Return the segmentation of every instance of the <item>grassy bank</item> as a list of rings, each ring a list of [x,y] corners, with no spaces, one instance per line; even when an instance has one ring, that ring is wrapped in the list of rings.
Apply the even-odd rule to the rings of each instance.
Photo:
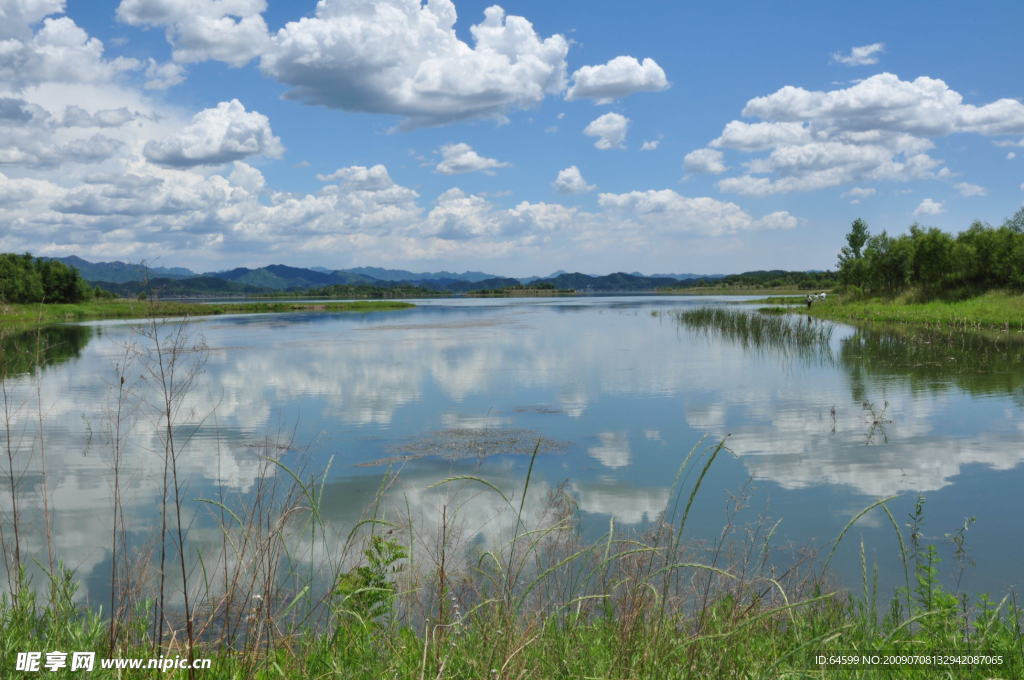
[[[943,330],[984,330],[1019,333],[1024,331],[1024,295],[995,291],[967,299],[954,301],[934,300],[920,303],[910,296],[890,299],[851,300],[831,295],[827,300],[816,302],[809,309],[801,308],[800,312],[821,318],[852,323],[873,322],[891,324],[903,324]]]
[[[709,286],[699,286],[697,287],[665,288],[656,290],[657,294],[674,295],[763,295],[767,294],[788,295],[805,295],[811,292],[819,292],[819,290],[828,290],[828,288],[810,290],[793,287],[754,287],[732,286],[719,287]]]
[[[58,323],[105,319],[115,319],[269,313],[321,311],[328,312],[362,312],[403,309],[415,306],[410,303],[380,300],[349,302],[273,302],[205,303],[158,301],[154,302],[122,299],[110,300],[101,300],[72,304],[0,304],[0,330],[25,330],[33,327]]]
[[[693,502],[724,443],[691,449],[676,475],[674,501],[649,531],[622,531],[612,521],[604,535],[584,541],[577,511],[568,497],[550,496],[538,511],[529,492],[533,460],[519,489],[503,489],[480,477],[456,476],[435,483],[452,490],[433,531],[422,531],[422,518],[377,515],[387,503],[379,496],[366,520],[337,537],[322,517],[322,484],[313,479],[246,498],[211,505],[223,515],[224,546],[206,554],[196,572],[168,564],[167,607],[187,574],[191,616],[167,608],[137,571],[118,571],[113,620],[75,601],[76,576],[58,567],[35,589],[26,584],[0,597],[0,664],[6,677],[32,677],[11,672],[20,651],[90,651],[98,658],[210,659],[210,669],[161,672],[96,669],[88,676],[102,680],[146,677],[260,680],[419,678],[480,680],[560,679],[855,678],[867,680],[915,678],[1008,679],[1024,676],[1024,615],[1014,596],[974,598],[944,587],[967,562],[964,533],[951,579],[941,577],[936,546],[923,543],[924,499],[919,499],[905,529],[881,499],[855,515],[817,558],[799,550],[781,562],[772,527],[723,526],[720,540],[708,546],[691,538],[687,526]],[[836,587],[828,569],[842,541],[858,521],[867,516],[892,526],[906,585],[889,596],[879,595],[878,573],[862,543],[851,559],[859,560],[863,583],[851,592]],[[503,542],[473,548],[460,507],[466,493],[500,499],[513,519]],[[296,540],[304,536],[321,555],[328,578],[311,578]],[[851,655],[880,657],[877,662],[849,664]],[[79,677],[67,670],[46,677]]]

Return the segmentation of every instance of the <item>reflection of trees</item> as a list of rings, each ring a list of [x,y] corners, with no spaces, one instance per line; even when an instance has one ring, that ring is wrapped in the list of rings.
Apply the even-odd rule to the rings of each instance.
[[[8,377],[31,372],[36,368],[58,364],[78,356],[93,334],[90,326],[73,325],[45,327],[23,332],[7,334],[0,333],[0,377]]]
[[[838,359],[850,377],[853,398],[858,401],[865,401],[872,385],[887,379],[905,380],[913,392],[939,392],[955,386],[973,395],[1010,394],[1024,404],[1024,340],[1010,336],[994,336],[986,334],[957,333],[953,334],[924,331],[860,328],[841,342]]]

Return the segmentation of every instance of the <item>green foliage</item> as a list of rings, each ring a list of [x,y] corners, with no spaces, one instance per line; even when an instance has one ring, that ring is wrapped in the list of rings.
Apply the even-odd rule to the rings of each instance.
[[[679,286],[691,286],[699,288],[793,288],[805,290],[815,290],[828,289],[834,287],[838,281],[836,273],[829,271],[822,272],[806,271],[766,270],[757,270],[711,279],[704,279],[697,281],[681,281]]]
[[[340,575],[334,589],[335,600],[334,607],[336,615],[355,615],[363,622],[373,621],[391,612],[396,593],[395,576],[405,568],[400,562],[409,556],[399,543],[375,534],[363,552],[368,564],[359,566],[348,572]]]
[[[33,258],[28,252],[22,255],[10,254],[0,254],[0,302],[11,303],[72,303],[85,301],[94,296],[94,290],[79,274],[77,270],[58,261]]]
[[[438,295],[437,291],[429,290],[420,286],[406,285],[387,286],[339,284],[307,289],[306,294],[311,296],[324,297],[371,299],[428,297]]]
[[[884,231],[874,236],[868,235],[866,224],[859,220],[855,222],[839,255],[839,277],[847,290],[856,289],[867,295],[897,295],[911,288],[926,297],[965,297],[996,288],[1024,289],[1024,208],[998,228],[976,221],[966,230],[954,236],[935,228],[924,228],[916,224],[912,225],[907,234],[893,237]]]

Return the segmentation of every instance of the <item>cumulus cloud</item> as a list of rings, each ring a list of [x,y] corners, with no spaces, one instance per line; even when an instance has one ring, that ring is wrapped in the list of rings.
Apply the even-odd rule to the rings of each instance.
[[[749,100],[742,115],[776,121],[814,121],[818,127],[852,131],[887,131],[918,135],[938,136],[959,132],[972,132],[989,135],[1002,134],[1018,134],[1024,132],[1024,104],[1014,99],[1003,98],[982,106],[964,104],[962,95],[948,87],[944,81],[923,76],[906,82],[892,73],[881,73],[866,79],[848,88],[826,92],[806,90],[800,87],[786,86],[772,94]]]
[[[657,149],[661,141],[656,139],[654,140],[649,140],[643,142],[640,148],[641,151],[648,151]]]
[[[168,62],[161,64],[152,59],[148,58],[145,73],[147,79],[144,85],[145,89],[162,90],[167,89],[183,82],[185,78],[185,68],[180,64],[173,62]]]
[[[667,89],[669,84],[662,68],[652,59],[646,58],[641,62],[631,56],[619,56],[602,65],[584,66],[573,73],[573,83],[566,93],[565,99],[569,101],[584,99],[594,99],[596,104],[607,104],[614,100],[639,92],[655,92]]]
[[[468,118],[502,119],[512,109],[531,107],[565,88],[568,41],[560,34],[541,39],[527,18],[507,14],[497,5],[485,9],[483,22],[470,27],[474,45],[462,41],[455,33],[456,9],[451,0],[432,0],[424,5],[418,0],[382,0],[378,2],[352,2],[345,0],[320,0],[315,16],[288,23],[275,34],[261,60],[262,71],[291,87],[285,96],[302,102],[348,110],[402,116],[404,128],[437,125]]]
[[[1011,151],[1012,152],[1008,152],[1006,156],[1006,160],[1011,160],[1015,159],[1017,154],[1016,153]]]
[[[841,194],[842,197],[851,199],[850,204],[859,204],[862,199],[874,196],[878,191],[874,188],[870,188],[854,187],[849,190]]]
[[[598,149],[607,150],[615,148],[623,148],[629,124],[631,119],[617,113],[611,112],[605,114],[590,122],[582,132],[586,135],[598,138],[594,145]]]
[[[221,102],[216,107],[201,111],[193,117],[191,123],[174,135],[161,140],[148,142],[144,148],[144,156],[152,162],[169,167],[190,167],[202,165],[216,165],[256,155],[279,157],[284,151],[278,138],[273,135],[268,118],[257,112],[247,112],[244,107],[236,98],[228,102]]]
[[[929,153],[935,145],[931,138],[957,133],[1004,135],[1024,133],[1024,104],[1012,99],[1002,99],[980,106],[964,103],[963,97],[940,80],[923,76],[907,82],[890,73],[880,73],[848,87],[829,91],[811,91],[788,85],[773,93],[748,100],[741,114],[763,120],[751,122],[735,120],[726,124],[720,136],[708,142],[710,148],[750,153],[767,152],[743,163],[745,174],[720,180],[719,190],[757,196],[796,191],[809,191],[857,182],[892,181],[951,177],[953,173]]]
[[[44,18],[41,27],[34,35],[26,24],[5,29],[16,36],[0,42],[0,81],[18,90],[44,82],[67,83],[95,83],[112,81],[121,72],[137,69],[140,65],[135,59],[119,58],[108,60],[103,57],[104,47],[101,41],[89,35],[69,17]],[[37,3],[13,3],[16,8],[33,6],[43,8],[36,11],[23,12],[13,11],[20,16],[34,16],[52,10],[52,3],[41,2]]]
[[[989,192],[982,186],[965,182],[961,182],[954,185],[954,187],[962,196],[967,197],[985,196]]]
[[[884,43],[873,43],[866,45],[853,47],[848,54],[836,52],[831,55],[834,62],[850,66],[867,65],[876,64],[879,60],[879,56],[884,50]]]
[[[721,174],[727,170],[724,160],[724,154],[720,151],[708,148],[693,151],[689,153],[684,157],[683,164],[685,170],[694,173],[702,173]]]
[[[116,109],[105,109],[92,113],[78,106],[73,105],[65,108],[62,125],[66,127],[118,127],[135,119],[137,115],[125,107],[120,107]]]
[[[265,21],[260,15],[266,8],[266,0],[122,0],[117,9],[117,18],[130,25],[164,28],[167,41],[172,45],[172,57],[177,62],[196,62],[208,60],[219,60],[237,67],[243,66],[266,50],[270,41]]]
[[[6,0],[0,4],[0,40],[11,38],[22,39],[31,37],[31,26],[47,16],[64,12],[65,0]]]
[[[749,123],[741,121],[732,121],[727,123],[721,135],[710,142],[709,146],[716,148],[728,148],[746,151],[759,151],[782,145],[798,145],[813,141],[810,131],[802,122],[782,123],[775,122]]]
[[[789,229],[796,226],[796,218],[784,211],[773,213],[760,219],[755,219],[734,203],[721,201],[707,197],[686,198],[671,189],[636,191],[621,194],[603,193],[599,195],[598,204],[617,219],[631,220],[649,228],[655,228],[662,232],[696,232],[716,236],[744,231],[764,229]]]
[[[595,185],[588,184],[583,177],[577,166],[573,165],[559,171],[553,185],[560,193],[573,194],[585,193],[596,189]]]
[[[508,167],[512,164],[480,156],[469,144],[461,143],[444,145],[440,150],[442,160],[435,168],[438,173],[449,175],[480,171],[491,173],[495,168]]]
[[[383,164],[377,164],[371,167],[355,166],[341,168],[329,174],[317,174],[316,178],[322,182],[338,182],[349,188],[361,190],[374,191],[385,189],[395,185],[386,168]]]
[[[914,216],[932,215],[936,215],[944,212],[944,207],[942,202],[934,200],[930,198],[924,198],[913,212]]]

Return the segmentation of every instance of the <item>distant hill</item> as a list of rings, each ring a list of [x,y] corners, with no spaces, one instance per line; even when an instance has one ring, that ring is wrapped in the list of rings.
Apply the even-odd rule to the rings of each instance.
[[[679,280],[712,280],[722,278],[727,275],[721,274],[710,274],[706,275],[689,273],[670,274],[670,273],[657,273],[650,275],[653,278],[673,278]]]
[[[168,268],[155,266],[150,267],[140,264],[130,264],[119,261],[92,263],[74,255],[66,257],[50,258],[40,258],[59,261],[78,270],[82,277],[91,282],[102,281],[116,283],[121,283],[131,281],[141,281],[147,278],[159,277],[168,278],[182,278],[196,276],[196,272],[180,267],[172,267]]]
[[[675,278],[639,276],[620,272],[602,276],[594,276],[578,273],[565,273],[552,277],[533,281],[534,284],[550,283],[557,289],[564,289],[599,292],[620,291],[628,292],[635,291],[648,291],[658,288],[678,285],[679,281]]]
[[[120,295],[135,296],[140,292],[151,291],[162,296],[246,295],[304,293],[316,289],[379,297],[404,294],[399,289],[411,294],[418,289],[440,294],[460,294],[478,290],[499,290],[524,284],[548,285],[557,290],[575,290],[585,292],[635,292],[695,286],[779,286],[823,287],[835,279],[831,272],[790,272],[778,270],[748,272],[730,275],[669,274],[649,276],[635,272],[598,275],[559,271],[545,277],[516,278],[495,276],[476,271],[467,271],[460,274],[445,271],[421,273],[375,267],[359,267],[339,270],[294,267],[277,263],[256,269],[244,267],[198,275],[185,268],[146,267],[118,262],[91,263],[75,256],[57,259],[77,269],[88,282]],[[144,282],[148,274],[150,281],[149,288]]]
[[[466,271],[460,274],[446,271],[417,273],[405,270],[374,267],[357,267],[334,271],[335,274],[346,273],[358,274],[384,281],[418,281],[441,280],[460,280],[474,282],[495,278],[501,278],[496,275],[477,271]]]
[[[243,284],[276,291],[303,290],[310,288],[334,285],[378,285],[380,281],[371,277],[337,272],[327,273],[310,269],[292,267],[284,265],[270,265],[259,269],[239,268],[222,272],[208,273],[203,276],[215,277]]]

